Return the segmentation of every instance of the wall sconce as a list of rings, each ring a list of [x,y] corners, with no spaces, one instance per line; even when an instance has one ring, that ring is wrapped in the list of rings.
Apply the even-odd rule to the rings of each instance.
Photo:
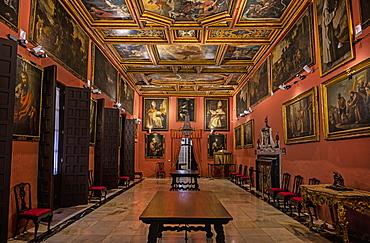
[[[33,54],[34,56],[42,58],[46,58],[47,56],[47,55],[43,49],[43,47],[41,46],[37,46],[31,49],[27,48],[27,50]]]
[[[153,132],[152,131],[152,126],[148,127],[149,129],[149,133]]]
[[[303,68],[303,70],[307,72],[308,73],[310,73],[314,71],[315,70],[313,70],[307,65],[306,64]]]
[[[244,110],[244,114],[247,115],[253,112],[254,111],[250,108],[252,107],[249,107],[249,110]]]
[[[141,123],[141,119],[137,118],[134,118],[134,120],[136,124],[140,124]]]
[[[307,77],[304,75],[296,74],[296,78],[297,77],[301,80],[303,80]]]
[[[12,40],[16,42],[21,46],[25,48],[26,48],[26,44],[28,44],[28,42],[25,38],[21,38],[19,39],[12,35],[13,34],[9,34],[7,35],[8,39]]]
[[[93,89],[90,91],[94,94],[101,94],[101,91],[98,89]]]
[[[279,85],[279,89],[283,90],[287,90],[291,88],[291,85],[287,85],[281,84],[283,85]]]

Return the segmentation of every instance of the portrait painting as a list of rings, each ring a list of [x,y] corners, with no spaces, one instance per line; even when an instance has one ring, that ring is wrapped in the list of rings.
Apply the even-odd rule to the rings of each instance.
[[[143,131],[154,131],[161,130],[165,131],[168,130],[168,98],[158,98],[144,97],[143,100],[143,125],[142,127]]]
[[[94,45],[93,74],[93,85],[100,89],[106,95],[115,102],[117,99],[117,78],[118,72],[111,62],[107,58],[98,47]]]
[[[128,20],[132,19],[131,15],[128,8],[125,0],[111,0],[107,1],[97,0],[82,0],[83,3],[93,19],[97,20],[112,19],[121,19]]]
[[[250,98],[249,102],[252,107],[256,105],[265,99],[270,95],[269,88],[269,81],[270,77],[269,72],[269,59],[267,58],[255,72],[251,77],[248,82],[248,87]]]
[[[365,28],[369,26],[370,24],[370,10],[369,12],[370,6],[370,1],[366,0],[360,0],[360,7],[361,19],[362,27]]]
[[[229,102],[228,98],[204,98],[204,100],[205,110],[204,108],[205,113],[204,118],[205,116],[205,130],[208,131],[212,130],[215,131],[228,131],[229,129]]]
[[[255,20],[264,20],[279,19],[287,8],[291,0],[279,0],[281,1],[273,0],[267,0],[263,1],[259,0],[248,0],[246,5],[243,11],[243,14],[241,19],[242,21]]]
[[[319,134],[318,111],[318,107],[317,86],[310,89],[295,97],[284,103],[282,107],[283,111],[283,120],[284,140],[285,144],[292,144],[308,142],[312,142],[319,141]]]
[[[236,117],[238,117],[241,115],[239,114],[244,114],[244,111],[247,109],[248,105],[248,86],[246,83],[241,90],[237,93],[236,98]]]
[[[14,125],[13,138],[17,140],[26,140],[39,141],[40,137],[40,128],[41,106],[41,93],[43,77],[43,68],[35,64],[24,57],[18,56],[17,61],[15,86],[14,109],[14,114],[13,121]]]
[[[89,47],[89,38],[84,31],[75,20],[71,17],[58,0],[34,0],[32,5],[30,31],[29,35],[31,43],[37,45],[41,45],[48,55],[79,78],[83,80],[87,80],[87,70]]]
[[[314,0],[317,28],[317,34],[320,57],[319,58],[319,64],[320,74],[322,77],[350,60],[354,58],[352,34],[353,34],[352,25],[350,5],[349,0],[344,0],[340,1],[336,0]]]
[[[118,44],[114,44],[113,46],[118,53],[122,59],[143,59],[148,60],[148,55],[145,45],[134,45]]]
[[[322,88],[324,127],[324,131],[325,139],[329,140],[362,136],[366,136],[370,135],[370,95],[369,91],[370,83],[370,60],[369,58],[350,69],[354,72],[343,72],[321,84]]]
[[[279,89],[279,85],[283,84],[293,79],[297,73],[301,73],[305,65],[312,66],[315,60],[314,55],[313,28],[312,19],[313,21],[312,7],[309,7],[302,15],[301,17],[293,26],[280,42],[275,47],[271,54],[272,82],[272,90],[275,91]]]
[[[242,138],[243,140],[242,131],[242,126],[240,125],[234,128],[234,148],[237,149],[241,149],[243,146],[243,142]]]
[[[229,45],[226,52],[224,60],[252,60],[260,48],[262,46],[258,45]]]
[[[153,133],[152,133],[144,135],[146,136],[146,148],[145,157],[148,158],[164,158],[165,140],[165,135],[163,134]]]
[[[13,29],[17,31],[18,30],[19,16],[19,0],[11,0],[13,1],[5,0],[0,0],[0,21],[4,22],[6,24]]]
[[[226,150],[226,136],[225,134],[213,133],[208,135],[208,158],[213,158],[214,156],[214,152],[217,152],[221,150]]]
[[[195,122],[195,112],[196,102],[195,98],[184,98],[180,97],[178,98],[177,99],[177,121],[184,121],[185,119],[185,115],[188,114],[189,114],[189,118],[190,122]]]
[[[134,103],[134,96],[135,92],[133,88],[121,77],[120,84],[120,101],[122,108],[123,108],[129,113],[132,115],[133,115]]]
[[[241,125],[242,127],[241,132],[242,130],[242,134],[243,148],[252,148],[254,147],[253,142],[254,144],[254,121],[253,119],[246,122]]]
[[[190,60],[188,61],[195,60],[214,60],[217,52],[218,45],[175,45],[177,46],[169,45],[157,45],[159,56],[161,60]]]
[[[90,137],[90,142],[89,140],[90,145],[94,146],[96,141],[96,129],[97,111],[97,102],[95,99],[91,99],[90,102],[90,127],[89,131]]]

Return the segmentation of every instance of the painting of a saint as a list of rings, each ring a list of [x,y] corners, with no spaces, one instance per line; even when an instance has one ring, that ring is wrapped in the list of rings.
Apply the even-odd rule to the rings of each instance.
[[[184,121],[185,119],[185,115],[188,114],[189,116],[189,121],[194,122],[195,120],[195,98],[177,98],[177,110],[178,112],[177,117],[177,121]]]
[[[208,158],[212,158],[214,157],[214,153],[219,151],[222,150],[226,150],[226,135],[224,134],[214,133],[208,135]]]
[[[253,148],[254,138],[254,121],[253,119],[246,122],[247,123],[242,124],[243,148]]]
[[[146,134],[146,158],[163,158],[164,156],[164,135],[162,134],[152,133],[150,134]]]
[[[226,98],[221,98],[217,99],[213,98],[205,98],[205,130],[227,130],[229,129],[228,124],[229,126],[228,103],[228,99]]]
[[[0,21],[2,21],[4,22],[11,27],[16,30],[18,29],[19,15],[19,0],[0,0]]]
[[[239,114],[243,113],[244,115],[244,111],[247,109],[248,105],[248,85],[244,85],[242,89],[237,93],[236,98],[236,108],[237,112],[236,116],[239,117]]]
[[[158,130],[167,130],[168,122],[167,118],[168,114],[168,98],[150,98],[144,97],[144,103],[143,101],[144,109],[143,108],[144,115],[143,113],[144,121],[143,130],[149,130],[153,131]]]

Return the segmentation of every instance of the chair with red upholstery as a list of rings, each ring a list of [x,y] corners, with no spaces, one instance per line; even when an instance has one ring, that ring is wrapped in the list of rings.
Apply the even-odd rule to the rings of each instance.
[[[239,164],[239,167],[237,172],[232,172],[231,171],[230,176],[231,182],[232,180],[235,184],[236,180],[236,175],[241,174],[242,174],[242,170],[243,166],[242,164]]]
[[[30,183],[22,183],[15,185],[14,190],[16,205],[17,214],[15,231],[13,237],[15,238],[19,230],[23,227],[22,232],[25,232],[27,228],[29,220],[33,221],[35,225],[35,229],[34,236],[36,239],[40,221],[45,220],[48,222],[48,231],[50,230],[50,226],[53,216],[53,212],[51,209],[41,208],[32,208],[31,201],[32,203],[31,196],[31,188]],[[26,220],[25,224],[19,226],[19,222],[23,219]]]
[[[123,186],[127,188],[130,186],[130,179],[132,179],[128,176],[120,176],[118,177],[119,181],[118,186]]]
[[[95,185],[94,182],[93,176],[93,172],[91,169],[89,172],[88,190],[89,192],[89,201],[94,197],[100,198],[99,199],[99,201],[100,203],[103,196],[106,201],[107,191],[107,187],[99,185]]]
[[[157,162],[156,167],[156,178],[165,178],[166,176],[166,174],[164,168],[164,162]]]
[[[294,181],[292,187],[292,191],[279,192],[276,197],[277,201],[277,206],[280,207],[279,201],[280,199],[283,200],[283,204],[284,208],[282,209],[285,209],[287,205],[289,200],[293,197],[298,197],[300,194],[300,186],[301,186],[303,181],[303,177],[299,175],[297,175],[294,177]]]
[[[238,173],[235,177],[235,180],[237,185],[241,186],[241,179],[242,177],[246,177],[247,176],[248,166],[246,165],[244,165],[243,173],[239,174]]]
[[[303,206],[302,197],[299,195],[298,197],[294,197],[290,198],[289,202],[290,212],[293,216],[292,207],[295,207],[296,208],[298,213],[298,217],[300,217],[301,210]],[[312,208],[314,209],[314,214],[317,220],[317,214],[315,205],[310,201],[303,202],[305,203],[309,211],[311,207]],[[319,180],[315,178],[310,178],[309,181],[308,185],[316,185],[320,184],[320,180]]]
[[[289,183],[290,185],[291,174],[287,173],[284,173],[282,179],[282,183],[280,188],[269,188],[267,192],[268,196],[268,202],[270,202],[272,197],[274,204],[276,201],[276,197],[279,192],[288,191]]]

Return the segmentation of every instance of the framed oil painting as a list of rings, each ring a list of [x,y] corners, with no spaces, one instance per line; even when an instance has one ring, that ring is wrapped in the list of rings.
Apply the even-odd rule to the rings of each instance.
[[[254,139],[254,121],[253,119],[246,122],[241,125],[242,127],[242,134],[243,148],[252,148],[255,146],[253,145]]]
[[[90,103],[90,127],[89,131],[90,135],[90,139],[89,144],[93,146],[95,145],[96,139],[96,128],[97,110],[97,102],[95,99],[91,98]]]
[[[135,92],[133,88],[121,77],[120,80],[120,101],[122,108],[123,108],[129,113],[132,115],[133,115],[134,102],[134,96]]]
[[[195,98],[183,98],[179,97],[181,98],[177,98],[177,121],[184,121],[185,119],[185,114],[187,114],[188,112],[189,116],[190,122],[195,122],[195,112],[196,102]]]
[[[13,139],[20,140],[26,140],[39,141],[40,137],[40,128],[41,106],[41,93],[43,77],[43,68],[37,65],[25,58],[18,55],[17,62],[17,71],[15,83],[14,112],[14,124]]]
[[[226,150],[226,136],[225,134],[213,133],[208,135],[208,158],[213,158],[214,156],[214,152],[216,152],[220,150]]]
[[[116,69],[103,53],[102,53],[100,49],[94,45],[93,51],[94,55],[93,64],[93,85],[100,89],[107,96],[115,102],[117,99],[117,84],[118,72]]]
[[[242,138],[243,140],[242,131],[242,126],[240,125],[234,128],[234,148],[237,149],[241,149],[243,147],[243,143]]]
[[[205,130],[208,131],[212,130],[214,131],[218,130],[219,131],[228,131],[229,129],[229,102],[228,98],[204,98],[205,112],[204,116],[205,118]]]
[[[317,27],[317,35],[319,47],[319,63],[320,75],[323,76],[334,70],[345,63],[354,58],[353,43],[352,37],[353,35],[351,15],[350,4],[348,0],[336,1],[338,0],[315,0],[315,11]]]
[[[144,97],[143,104],[143,128],[142,126],[143,131],[158,131],[162,130],[163,131],[167,131],[168,129],[168,98],[156,98]]]
[[[165,134],[151,133],[150,134],[146,134],[146,148],[145,157],[148,158],[164,158],[165,140]]]
[[[157,48],[159,56],[161,60],[178,60],[191,61],[199,59],[202,60],[214,60],[216,56],[218,45],[175,45],[177,46],[169,45],[157,45]]]
[[[83,3],[94,20],[115,19],[121,19],[128,20],[132,19],[125,0],[121,0],[119,1],[115,0],[111,1],[91,0],[82,0]]]
[[[315,61],[314,54],[313,27],[313,20],[312,7],[310,6],[302,15],[281,41],[277,45],[271,53],[272,83],[272,90],[275,91],[279,89],[279,85],[283,84],[293,79],[297,73],[301,73],[304,65],[312,66]]]
[[[330,140],[355,137],[370,135],[370,98],[369,94],[370,78],[370,57],[364,61],[351,68],[348,72],[343,72],[321,84],[322,89],[324,126],[324,133],[325,139]]]
[[[31,19],[29,35],[32,44],[43,46],[48,55],[79,78],[83,80],[87,80],[87,71],[89,47],[89,38],[76,21],[75,21],[58,0],[36,0],[32,2]]]
[[[279,19],[285,11],[291,1],[292,0],[282,0],[278,1],[272,0],[267,0],[263,1],[259,0],[248,0],[243,11],[243,14],[241,18],[242,21],[265,20],[270,20]]]
[[[244,114],[244,111],[247,109],[248,105],[248,86],[246,83],[241,90],[237,93],[236,98],[236,115],[237,119],[240,115],[240,114]]]
[[[11,0],[13,1],[6,0],[2,0],[4,1],[0,1],[0,21],[4,22],[6,24],[14,30],[16,31],[18,30],[19,20],[19,9],[20,3],[19,5],[19,0]]]
[[[314,87],[288,101],[283,104],[283,117],[284,139],[285,144],[293,144],[319,141],[319,133],[318,110],[318,106],[317,87]]]
[[[365,28],[369,26],[370,24],[370,10],[369,12],[370,6],[370,1],[366,0],[360,0],[360,7],[361,19],[362,27]]]
[[[250,96],[249,100],[250,104],[252,107],[256,105],[265,99],[270,95],[269,88],[270,84],[269,79],[270,81],[269,68],[269,61],[270,60],[266,59],[251,77],[248,82],[248,91]]]

